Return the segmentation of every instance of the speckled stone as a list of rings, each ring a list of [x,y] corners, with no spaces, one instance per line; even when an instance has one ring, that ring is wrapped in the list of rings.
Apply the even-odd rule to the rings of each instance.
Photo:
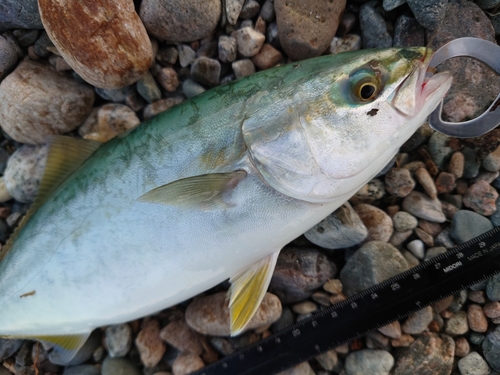
[[[420,46],[425,45],[425,30],[418,22],[415,18],[410,17],[402,15],[396,20],[394,34],[393,47],[401,47]]]
[[[427,29],[432,30],[437,29],[440,23],[443,19],[445,17],[447,0],[406,0],[409,6],[416,18],[421,25]]]
[[[155,319],[153,319],[143,324],[142,328],[135,339],[135,343],[140,355],[141,361],[146,367],[154,367],[159,363],[166,350],[166,345],[160,338],[160,327],[159,322]]]
[[[489,318],[496,318],[500,317],[500,302],[496,301],[494,302],[490,302],[484,305],[483,310],[485,316]]]
[[[108,326],[105,331],[105,340],[109,355],[111,358],[122,357],[126,356],[129,351],[130,351],[132,343],[132,330],[128,324],[120,324],[116,325]]]
[[[388,375],[394,364],[394,358],[390,353],[384,350],[376,350],[365,349],[357,351],[348,354],[345,361],[345,371],[347,375],[368,374],[373,374]]]
[[[177,320],[170,323],[161,329],[160,334],[160,338],[169,344],[180,350],[182,352],[190,352],[197,355],[201,355],[203,352],[203,348],[197,336],[185,322],[181,320]]]
[[[331,54],[336,54],[345,52],[356,51],[361,49],[361,36],[354,34],[350,34],[340,37],[334,37],[330,45],[329,50]]]
[[[250,27],[245,27],[232,33],[231,36],[236,40],[238,52],[243,56],[248,57],[254,56],[259,52],[263,45],[265,40],[265,36]]]
[[[40,18],[37,1],[35,0],[25,0],[21,2],[17,0],[2,0],[0,7],[0,31],[19,28],[34,29],[44,29]]]
[[[500,274],[497,274],[489,279],[486,286],[486,292],[487,296],[490,300],[495,302],[500,301]]]
[[[476,304],[472,304],[468,306],[467,315],[468,324],[471,330],[477,332],[481,332],[481,333],[485,332],[488,328],[488,322],[484,314],[483,310],[481,306]]]
[[[458,366],[459,370],[462,375],[486,375],[490,374],[490,369],[487,363],[484,359],[479,353],[475,352],[471,352],[466,356],[458,361]]]
[[[498,192],[490,185],[486,181],[482,180],[470,186],[463,198],[463,202],[465,206],[470,208],[479,214],[486,216],[490,216],[495,212],[496,208],[496,201],[498,197]]]
[[[400,232],[411,230],[416,228],[418,224],[418,220],[412,215],[404,211],[398,211],[392,218],[394,225],[394,229]]]
[[[465,334],[469,328],[467,320],[467,313],[464,311],[458,311],[451,316],[446,322],[445,327],[445,332],[452,336]]]
[[[385,176],[385,185],[388,192],[392,195],[399,197],[406,197],[415,187],[416,183],[411,176],[410,171],[404,168],[391,168]]]
[[[392,38],[387,29],[386,21],[383,18],[370,3],[365,3],[360,7],[359,18],[362,34],[362,42],[363,48],[384,48],[392,46]]]
[[[198,355],[191,353],[181,353],[175,360],[172,367],[173,375],[187,375],[204,367],[205,365],[202,359]]]
[[[355,212],[356,212],[361,220],[368,230],[368,235],[365,239],[365,241],[381,241],[385,242],[389,241],[393,232],[393,223],[391,218],[382,210],[374,206],[367,204],[360,204],[354,207]]]
[[[487,335],[485,340],[482,343],[483,354],[488,363],[495,371],[500,372],[500,330],[498,326],[494,331]]]
[[[454,339],[455,343],[455,355],[458,357],[465,357],[470,351],[470,347],[469,343],[465,337],[458,337]]]

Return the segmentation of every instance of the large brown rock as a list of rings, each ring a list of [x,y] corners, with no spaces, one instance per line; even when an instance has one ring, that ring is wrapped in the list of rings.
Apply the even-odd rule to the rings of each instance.
[[[63,0],[39,0],[40,15],[44,26],[48,35],[64,59],[82,78],[96,87],[113,89],[126,86],[136,81],[147,72],[153,62],[153,49],[145,28],[135,10],[133,0],[110,0],[106,1],[84,0],[79,1]]]
[[[184,42],[189,42],[201,39],[211,34],[217,26],[221,16],[222,9],[220,0],[143,0],[140,9],[140,16],[148,32],[156,38],[163,41],[167,41],[175,43]]]
[[[294,60],[301,60],[321,55],[329,47],[338,27],[343,12],[346,4],[346,0],[333,0],[329,1],[321,0],[312,0],[308,1],[298,0],[275,0],[274,5],[279,33],[279,39],[282,47],[289,57]]]
[[[68,133],[81,125],[91,112],[95,97],[93,89],[87,85],[79,83],[68,76],[58,72],[49,65],[27,60],[19,64],[17,68],[0,83],[0,125],[7,134],[15,140],[22,143],[35,144],[45,143],[49,135]]]

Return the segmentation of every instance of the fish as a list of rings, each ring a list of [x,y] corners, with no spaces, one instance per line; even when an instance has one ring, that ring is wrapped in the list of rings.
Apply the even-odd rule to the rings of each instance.
[[[452,78],[448,72],[430,74],[427,69],[433,51],[423,47],[355,51],[337,55],[327,55],[270,69],[212,89],[164,112],[133,130],[104,144],[65,136],[52,136],[45,170],[36,199],[3,250],[0,266],[0,337],[30,338],[52,346],[51,361],[62,364],[70,360],[95,328],[130,321],[159,311],[189,299],[228,279],[231,285],[228,294],[232,336],[241,333],[259,306],[268,287],[280,250],[343,204],[387,164],[406,140],[422,125],[450,88]]]

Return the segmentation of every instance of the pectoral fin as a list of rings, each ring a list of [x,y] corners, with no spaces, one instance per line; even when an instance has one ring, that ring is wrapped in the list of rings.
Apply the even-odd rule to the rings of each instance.
[[[242,170],[238,170],[230,173],[218,173],[195,176],[178,180],[154,189],[138,198],[138,201],[178,206],[179,207],[200,207],[203,209],[217,209],[224,208],[228,205],[223,201],[223,194],[228,191],[235,188],[242,179],[246,178],[246,172]]]
[[[242,332],[257,310],[260,305],[269,285],[276,263],[280,251],[277,251],[255,263],[235,277],[230,278],[231,286],[228,292],[230,296],[229,306],[230,312],[230,324],[231,336],[239,335]]]
[[[56,336],[50,335],[36,336],[31,338],[37,340],[54,345],[54,347],[50,355],[50,359],[52,363],[64,365],[71,361],[76,354],[81,348],[83,346],[90,335],[90,332],[81,334],[67,335]]]

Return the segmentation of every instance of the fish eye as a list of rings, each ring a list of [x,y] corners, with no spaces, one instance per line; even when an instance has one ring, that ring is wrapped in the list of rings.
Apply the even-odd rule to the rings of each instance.
[[[354,74],[350,77],[351,83],[351,92],[355,99],[361,102],[369,102],[375,99],[379,92],[381,87],[381,83],[376,75],[373,71],[359,71]]]

